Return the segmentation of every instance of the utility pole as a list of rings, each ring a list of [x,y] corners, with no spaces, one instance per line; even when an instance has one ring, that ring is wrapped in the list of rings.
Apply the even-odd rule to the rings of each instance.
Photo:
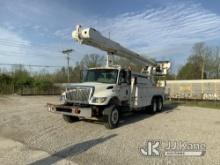
[[[62,52],[65,56],[67,61],[67,81],[69,84],[70,80],[70,74],[69,65],[70,57],[70,53],[71,53],[75,50],[71,49],[65,49],[67,50],[63,50]]]
[[[202,57],[202,66],[201,75],[201,79],[204,79],[204,68],[205,66],[204,57]]]

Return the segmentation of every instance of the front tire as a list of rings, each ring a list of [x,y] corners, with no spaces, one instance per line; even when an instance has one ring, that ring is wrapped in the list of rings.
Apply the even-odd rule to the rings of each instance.
[[[119,111],[117,107],[115,105],[110,111],[110,113],[108,115],[104,116],[105,124],[104,124],[107,129],[113,129],[117,127],[119,122]]]
[[[68,123],[72,123],[80,120],[79,119],[79,118],[75,116],[63,115],[64,122],[65,121]]]

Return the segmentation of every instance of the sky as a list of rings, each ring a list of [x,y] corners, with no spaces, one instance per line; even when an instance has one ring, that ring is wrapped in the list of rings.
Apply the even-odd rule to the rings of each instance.
[[[158,60],[171,60],[174,68],[177,68],[185,63],[187,58],[191,54],[192,46],[197,42],[205,42],[210,45],[216,46],[220,46],[220,1],[216,0],[187,0],[183,1],[179,0],[107,0],[31,0],[0,0],[0,63],[8,63],[15,64],[65,66],[66,62],[64,55],[62,54],[62,50],[71,48],[75,50],[71,55],[71,65],[75,65],[76,62],[81,60],[85,54],[96,53],[104,56],[106,53],[91,47],[78,44],[71,39],[71,34],[77,24],[81,24],[84,27],[92,27],[96,29],[106,36],[110,33],[111,39],[117,41],[122,45],[144,56],[154,58]]]

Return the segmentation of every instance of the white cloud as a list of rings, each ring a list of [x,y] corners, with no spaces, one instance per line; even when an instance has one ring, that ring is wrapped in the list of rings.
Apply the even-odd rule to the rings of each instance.
[[[64,65],[65,61],[61,53],[61,50],[67,48],[73,48],[76,50],[73,54],[73,63],[81,59],[83,54],[90,53],[99,53],[106,54],[87,46],[82,46],[77,43],[72,42],[71,35],[75,23],[80,23],[83,25],[90,26],[100,31],[107,37],[109,31],[111,34],[111,38],[125,46],[140,53],[163,59],[171,57],[172,59],[176,55],[180,55],[185,56],[189,55],[190,49],[195,42],[215,40],[216,39],[220,39],[220,16],[204,8],[198,4],[188,3],[176,3],[161,7],[148,9],[138,12],[131,12],[122,14],[112,18],[97,17],[89,15],[84,15],[77,11],[66,9],[65,6],[59,6],[59,12],[55,10],[58,5],[57,3],[54,7],[48,7],[48,5],[40,5],[41,12],[37,9],[35,10],[36,6],[32,4],[32,8],[25,10],[30,5],[20,5],[20,8],[10,8],[15,14],[22,18],[22,25],[23,30],[30,29],[38,34],[43,33],[48,34],[47,38],[48,44],[41,45],[41,43],[35,45],[16,33],[12,26],[10,27],[0,28],[0,41],[4,39],[11,40],[7,43],[0,42],[0,55],[1,61],[15,63],[19,61],[21,63],[56,65]],[[16,43],[11,47],[4,46],[1,44],[7,44]],[[4,51],[8,51],[9,56],[3,55]],[[10,51],[16,52],[15,57]],[[69,24],[74,24],[71,28]],[[56,39],[52,41],[55,35]]]
[[[71,38],[71,33],[72,29],[70,28],[63,28],[65,29],[60,29],[55,31],[54,34],[55,36],[60,38],[63,39],[70,40]]]
[[[10,31],[7,29],[0,27],[0,63],[21,64],[25,64],[46,65],[64,65],[64,58],[62,55],[61,50],[59,53],[59,48],[58,44],[54,45],[48,44],[47,45],[39,43],[33,45],[33,43],[28,40],[25,39],[17,33],[15,32]]]
[[[116,17],[105,20],[100,18],[99,23],[94,25],[99,29],[107,36],[108,32],[111,32],[111,38],[121,43],[127,47],[134,49],[140,53],[146,53],[154,56],[163,55],[167,55],[170,53],[175,54],[179,54],[183,52],[188,52],[189,48],[196,42],[213,40],[220,38],[220,16],[217,15],[197,4],[190,3],[186,4],[180,3],[182,4],[170,5],[162,8],[148,9],[142,12],[138,13],[127,13],[120,15]]]
[[[30,44],[30,42],[26,40],[25,40],[14,32],[8,30],[0,27],[0,53],[1,63],[2,61],[7,62],[15,61],[17,62],[21,61],[21,58],[18,57],[17,54],[24,54],[25,52],[22,46],[29,46]]]
[[[220,39],[220,16],[204,8],[200,4],[188,3],[177,3],[175,4],[167,4],[167,6],[155,8],[147,9],[141,12],[135,12],[125,13],[117,16],[113,18],[104,18],[100,17],[95,19],[87,18],[91,20],[88,24],[88,26],[91,26],[100,31],[106,36],[110,33],[113,40],[117,41],[123,45],[140,53],[141,54],[146,54],[155,57],[162,58],[181,54],[181,55],[185,54],[185,56],[189,55],[191,47],[194,43],[204,41],[204,42],[217,39]],[[63,29],[57,30],[54,34],[58,37],[69,40],[71,36],[71,28],[65,28]],[[75,47],[80,51],[87,52],[91,51],[88,47],[80,46]],[[83,25],[86,22],[82,22]],[[94,49],[92,50],[94,53]]]
[[[3,26],[7,29],[11,31],[15,30],[15,28],[10,22],[7,22],[3,23]]]

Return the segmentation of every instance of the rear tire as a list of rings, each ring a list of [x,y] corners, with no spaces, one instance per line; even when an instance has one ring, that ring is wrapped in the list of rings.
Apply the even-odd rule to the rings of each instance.
[[[79,119],[79,118],[75,116],[63,115],[64,122],[65,121],[68,123],[72,123],[80,120]]]
[[[158,112],[162,112],[163,110],[163,101],[161,97],[157,98],[157,110]]]
[[[157,99],[155,98],[153,98],[151,102],[150,111],[152,114],[156,113],[157,111]]]
[[[117,127],[119,122],[119,111],[117,107],[115,105],[110,111],[109,115],[104,116],[104,120],[105,124],[104,124],[107,129],[113,129]]]

